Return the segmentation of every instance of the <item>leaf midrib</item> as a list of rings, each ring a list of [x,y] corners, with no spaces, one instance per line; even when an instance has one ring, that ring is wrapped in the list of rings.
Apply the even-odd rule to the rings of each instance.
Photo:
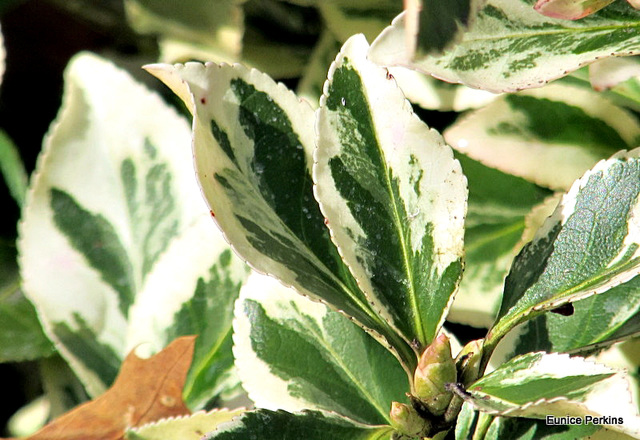
[[[517,34],[512,34],[492,36],[464,39],[459,45],[464,45],[468,43],[486,42],[487,41],[511,40],[536,37],[541,36],[550,36],[577,33],[592,33],[613,30],[636,28],[640,28],[640,22],[630,22],[630,24],[610,25],[599,27],[577,28],[564,28],[538,32],[525,32]]]
[[[622,273],[632,267],[640,261],[640,256],[627,261],[619,266],[614,270],[598,274],[569,289],[563,290],[551,297],[524,308],[520,308],[519,312],[515,311],[517,304],[512,307],[503,317],[498,320],[497,326],[490,330],[491,340],[495,339],[498,334],[498,340],[518,324],[522,323],[540,314],[548,312],[550,304],[556,300],[565,299],[557,304],[559,306],[563,304],[588,298],[596,293],[591,292],[589,295],[571,301],[569,297],[574,294],[583,290],[589,290],[591,287],[598,286],[600,281],[614,277]],[[608,290],[622,283],[619,283],[606,290]]]
[[[408,292],[410,296],[411,304],[415,312],[413,317],[418,339],[421,343],[428,343],[424,329],[419,306],[413,272],[410,263],[410,255],[405,232],[410,232],[403,229],[403,223],[398,208],[398,202],[393,191],[393,185],[391,175],[391,170],[387,165],[386,158],[382,147],[379,141],[373,120],[373,114],[369,112],[370,120],[373,130],[373,135],[383,168],[383,173],[388,193],[391,201],[393,221],[397,231],[402,232],[398,234],[403,260],[403,266],[407,275],[408,284]],[[369,109],[372,108],[369,101],[367,93],[365,96]]]
[[[386,420],[390,423],[389,415],[386,409],[380,406],[376,398],[368,392],[368,388],[357,379],[351,372],[347,365],[343,363],[339,355],[333,348],[333,347],[327,344],[325,338],[314,329],[309,327],[309,331],[325,350],[330,354],[333,359],[335,364],[340,367],[351,381],[358,389],[367,402],[371,404],[382,416]]]

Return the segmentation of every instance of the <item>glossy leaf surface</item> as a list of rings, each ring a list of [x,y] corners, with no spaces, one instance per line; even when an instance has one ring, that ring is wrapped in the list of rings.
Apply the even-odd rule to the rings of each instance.
[[[636,150],[599,163],[572,186],[571,190],[565,195],[553,214],[538,231],[532,242],[527,244],[515,260],[506,282],[503,299],[497,322],[487,337],[491,340],[498,335],[502,335],[516,324],[533,316],[610,289],[633,278],[639,271],[640,260],[637,255],[639,246],[638,231],[637,205],[640,192],[640,161]]]
[[[315,192],[337,247],[365,294],[407,341],[417,340],[423,347],[432,341],[444,319],[460,279],[462,268],[463,229],[467,195],[466,180],[450,149],[435,130],[431,130],[413,114],[410,105],[386,70],[368,61],[366,57],[367,43],[363,36],[355,36],[346,43],[331,69],[318,114],[318,147],[315,154],[314,172]]]
[[[253,274],[243,288],[236,309],[234,325],[234,352],[243,386],[257,406],[261,408],[297,411],[304,409],[319,409],[336,412],[354,420],[371,424],[389,423],[388,419],[392,401],[404,401],[409,387],[407,377],[398,362],[389,352],[362,329],[337,312],[330,311],[326,306],[309,301],[269,277]]]
[[[634,435],[640,434],[640,418],[631,398],[628,379],[624,374],[605,366],[578,358],[572,358],[565,354],[548,354],[537,352],[517,357],[470,385],[466,391],[456,390],[462,397],[476,408],[491,414],[545,419],[547,415],[559,417],[564,416],[595,417],[610,416],[600,424],[613,430]]]
[[[192,63],[184,66],[149,66],[150,70],[176,92],[194,112],[194,143],[197,173],[204,194],[217,222],[236,251],[260,272],[270,274],[315,300],[323,301],[347,314],[388,341],[407,365],[415,364],[415,356],[407,345],[374,310],[352,276],[332,242],[322,214],[314,198],[311,176],[312,154],[314,146],[314,111],[283,86],[276,83],[264,74],[238,66],[201,65]]]

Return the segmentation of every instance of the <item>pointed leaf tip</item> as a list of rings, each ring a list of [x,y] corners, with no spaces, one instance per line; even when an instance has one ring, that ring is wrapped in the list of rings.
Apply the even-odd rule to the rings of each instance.
[[[467,195],[466,180],[450,148],[436,131],[430,129],[416,116],[388,71],[367,59],[368,42],[360,35],[347,40],[330,70],[317,120],[318,139],[314,167],[315,194],[328,223],[332,238],[357,281],[378,312],[393,325],[407,341],[417,340],[421,349],[433,341],[443,321],[460,278],[462,268],[463,232]]]

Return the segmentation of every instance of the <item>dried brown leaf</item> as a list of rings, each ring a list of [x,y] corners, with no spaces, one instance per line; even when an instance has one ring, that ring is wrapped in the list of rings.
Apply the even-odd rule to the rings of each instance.
[[[140,426],[168,417],[186,415],[191,413],[182,400],[182,392],[187,374],[192,360],[195,340],[195,336],[187,336],[176,339],[162,351],[147,359],[142,359],[131,352],[124,361],[119,374],[111,388],[98,398],[77,407],[53,421],[31,436],[26,440],[119,440],[124,438],[125,429]]]

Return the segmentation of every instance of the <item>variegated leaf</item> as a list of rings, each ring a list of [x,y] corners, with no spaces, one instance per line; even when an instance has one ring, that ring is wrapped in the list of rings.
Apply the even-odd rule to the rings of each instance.
[[[144,286],[131,309],[127,337],[127,350],[132,350],[139,346],[150,354],[160,351],[167,343],[181,336],[198,335],[195,345],[194,354],[183,392],[184,401],[192,408],[202,408],[213,399],[233,397],[239,390],[239,381],[233,364],[231,331],[234,303],[247,276],[249,268],[233,253],[211,220],[210,216],[205,214],[183,232],[182,236],[175,240],[148,276]]]
[[[465,116],[444,132],[446,141],[459,151],[489,166],[549,188],[567,190],[574,181],[601,159],[607,158],[619,150],[636,147],[640,141],[640,123],[632,114],[591,90],[563,84],[553,84],[543,88],[505,95],[486,106]]]
[[[577,20],[594,13],[613,2],[615,0],[538,0],[533,8],[545,16],[555,18],[573,20]]]
[[[548,416],[560,417],[567,416],[584,417],[585,424],[590,416],[593,424],[603,425],[613,430],[634,435],[640,435],[640,418],[636,407],[631,400],[628,377],[624,374],[605,366],[564,354],[549,354],[537,352],[517,357],[470,385],[466,391],[454,385],[454,391],[477,409],[491,414],[544,419]],[[594,417],[609,417],[597,423],[593,423]]]
[[[246,412],[231,422],[222,425],[213,432],[205,436],[202,440],[244,440],[251,438],[256,440],[289,439],[322,440],[330,439],[335,440],[391,440],[393,432],[392,428],[388,426],[370,426],[357,423],[334,414],[315,411],[307,411],[299,413],[290,413],[283,411],[260,410]]]
[[[163,332],[145,333],[144,339],[127,333],[137,299],[149,295],[163,296],[165,287],[186,295],[194,290],[199,276],[205,276],[218,255],[208,247],[219,248],[222,238],[207,232],[195,247],[177,257],[203,268],[203,273],[175,274],[170,268],[154,274],[163,259],[176,259],[171,252],[192,228],[208,229],[215,227],[206,224],[209,213],[199,194],[189,150],[189,128],[185,121],[159,99],[105,60],[89,54],[81,54],[73,59],[65,74],[65,93],[63,107],[46,140],[23,212],[19,241],[20,261],[25,293],[34,302],[47,332],[93,396],[102,392],[113,380],[127,351],[128,337],[160,347],[167,341]],[[153,291],[145,291],[154,277]]]
[[[444,320],[461,276],[464,226],[467,194],[466,181],[450,149],[435,130],[430,130],[412,111],[400,90],[384,69],[366,60],[367,43],[363,35],[351,37],[342,49],[330,71],[318,116],[318,146],[315,153],[314,176],[316,194],[335,242],[358,282],[374,305],[408,341],[416,341],[422,348],[432,341]]]
[[[640,77],[640,57],[637,56],[633,57],[620,57],[606,58],[595,62],[589,65],[589,79],[593,88],[598,91],[607,90],[632,78]]]
[[[540,315],[520,325],[510,332],[500,342],[491,358],[491,362],[498,365],[517,355],[534,351],[582,353],[589,354],[620,341],[640,335],[640,297],[638,286],[640,279],[635,277],[625,283],[610,289],[606,295],[596,295],[572,304],[560,313],[548,313]],[[522,242],[532,241],[536,231],[552,213],[558,202],[558,196],[553,196],[537,207],[526,218],[526,227]]]
[[[541,86],[598,59],[606,57],[640,54],[640,35],[638,31],[640,12],[621,1],[615,2],[605,10],[594,14],[584,20],[570,21],[546,17],[532,9],[535,0],[488,0],[486,6],[478,12],[474,26],[465,33],[461,42],[440,56],[431,56],[410,60],[410,55],[405,49],[406,30],[403,15],[398,16],[389,27],[373,43],[370,57],[373,61],[385,65],[399,65],[413,68],[447,81],[495,92],[507,92]]]
[[[416,71],[402,67],[389,67],[388,69],[407,98],[412,102],[428,110],[451,111],[463,111],[484,106],[494,100],[498,95],[482,90],[473,89],[460,85],[447,83]]]
[[[148,67],[183,99],[194,114],[193,135],[197,173],[205,197],[218,223],[237,252],[260,272],[271,274],[314,300],[322,301],[354,318],[361,324],[387,339],[410,371],[417,361],[411,349],[375,312],[349,272],[331,241],[324,219],[313,196],[311,175],[312,151],[314,147],[314,111],[284,87],[263,74],[237,66],[192,64]]]
[[[411,0],[405,2],[405,17],[407,53],[411,59],[432,55],[436,55],[449,48],[460,40],[464,32],[471,26],[478,11],[486,0]]]
[[[492,345],[517,324],[545,312],[608,290],[633,278],[640,270],[638,229],[638,197],[640,193],[640,168],[639,149],[600,162],[573,185],[553,213],[538,231],[532,242],[527,244],[515,260],[506,281],[502,303],[496,324],[487,336],[488,344]]]
[[[461,163],[463,171],[469,182],[469,199],[468,212],[465,224],[465,271],[456,297],[447,318],[449,321],[458,322],[479,327],[491,327],[499,308],[504,281],[514,257],[522,247],[521,238],[526,226],[526,217],[532,209],[541,203],[549,193],[531,183],[519,178],[485,166],[461,154],[455,155]]]
[[[231,410],[225,409],[220,409],[207,412],[201,411],[188,416],[165,419],[149,424],[129,429],[125,434],[124,439],[129,440],[201,440],[204,433],[212,431],[222,424],[230,421],[235,417],[239,416],[246,410],[242,409]]]
[[[243,288],[236,306],[234,325],[234,354],[243,386],[257,406],[261,408],[297,411],[304,409],[317,409],[333,411],[360,422],[374,424],[389,423],[389,410],[393,401],[404,401],[409,387],[407,377],[396,359],[380,344],[341,314],[329,310],[326,306],[309,301],[269,277],[253,273]]]
[[[606,295],[597,295],[572,304],[572,313],[569,317],[554,313],[541,315],[525,323],[516,333],[517,342],[513,350],[512,355],[542,350],[546,351],[579,353],[592,351],[596,348],[607,346],[624,339],[640,335],[640,277],[635,277],[629,281],[609,290]]]
[[[593,424],[571,425],[552,425],[548,424],[543,420],[538,420],[529,418],[511,417],[495,417],[486,432],[485,440],[510,440],[514,439],[523,440],[574,440],[578,439],[589,440],[595,440],[591,435],[600,431],[606,431],[609,436],[601,439],[620,440],[629,440],[624,435]]]

